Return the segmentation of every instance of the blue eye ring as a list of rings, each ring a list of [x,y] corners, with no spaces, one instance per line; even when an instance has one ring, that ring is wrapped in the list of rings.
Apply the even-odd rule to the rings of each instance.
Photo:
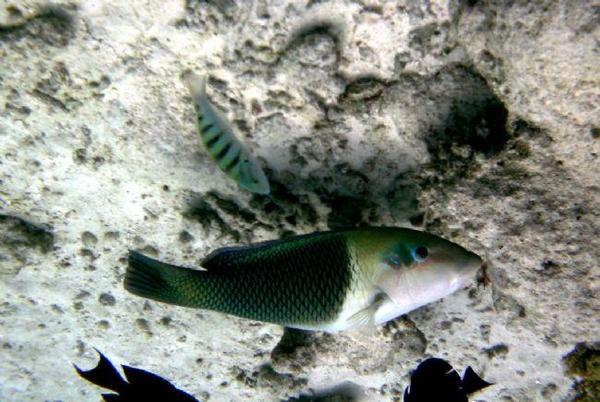
[[[424,246],[417,246],[412,252],[414,260],[418,262],[425,260],[428,257],[429,253],[428,249]]]

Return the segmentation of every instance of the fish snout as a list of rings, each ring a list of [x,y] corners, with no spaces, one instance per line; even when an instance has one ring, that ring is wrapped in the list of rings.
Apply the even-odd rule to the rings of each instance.
[[[468,261],[468,268],[474,272],[476,272],[483,268],[484,264],[485,266],[485,261],[478,255],[474,253],[470,253]]]
[[[470,279],[474,277],[481,271],[485,264],[484,260],[480,256],[476,254],[468,251],[461,264],[460,272],[460,276],[466,279]]]

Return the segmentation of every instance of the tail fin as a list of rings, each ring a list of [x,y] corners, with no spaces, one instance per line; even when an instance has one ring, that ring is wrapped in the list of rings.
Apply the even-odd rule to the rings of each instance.
[[[192,96],[192,98],[203,97],[205,96],[206,86],[206,76],[200,76],[190,71],[184,73],[183,78]]]
[[[164,263],[145,256],[135,251],[130,251],[128,260],[129,266],[126,272],[124,283],[125,289],[134,294],[166,303],[184,306],[198,306],[198,299],[201,294],[199,286],[202,281],[200,277],[203,272]]]
[[[109,389],[117,393],[102,393],[103,401],[110,402],[156,401],[197,402],[199,401],[185,392],[177,388],[167,380],[155,374],[145,370],[124,365],[122,365],[127,381],[124,379],[113,365],[100,351],[96,350],[99,355],[100,359],[96,367],[90,370],[85,371],[74,365],[77,372],[84,379],[103,388]]]
[[[127,387],[127,383],[112,364],[100,351],[96,350],[99,355],[99,361],[96,367],[90,370],[85,371],[74,365],[77,372],[81,377],[103,388],[109,389],[118,392],[122,392]]]

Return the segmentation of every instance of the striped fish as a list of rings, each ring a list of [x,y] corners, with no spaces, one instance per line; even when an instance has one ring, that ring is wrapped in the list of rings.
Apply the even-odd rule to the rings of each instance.
[[[373,227],[350,230],[315,233],[241,247],[230,247],[216,250],[202,261],[203,270],[188,269],[161,262],[132,251],[129,256],[129,263],[124,284],[127,290],[137,295],[172,304],[218,311],[242,317],[296,328],[331,332],[380,324],[421,306],[451,294],[473,280],[482,263],[481,258],[458,245],[428,233],[402,228]]]
[[[190,72],[184,77],[191,94],[197,115],[198,127],[202,141],[208,152],[220,169],[243,188],[254,193],[265,195],[270,193],[270,187],[267,179],[262,169],[256,160],[240,140],[236,138],[230,125],[224,117],[210,102],[206,95],[206,78]]]

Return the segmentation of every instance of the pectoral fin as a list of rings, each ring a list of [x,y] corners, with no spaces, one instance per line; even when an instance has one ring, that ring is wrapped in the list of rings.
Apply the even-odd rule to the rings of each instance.
[[[377,310],[378,310],[388,297],[385,293],[381,292],[377,292],[372,298],[370,304],[364,308],[360,310],[348,318],[348,321],[353,328],[372,328],[375,326],[374,321],[374,316]]]

